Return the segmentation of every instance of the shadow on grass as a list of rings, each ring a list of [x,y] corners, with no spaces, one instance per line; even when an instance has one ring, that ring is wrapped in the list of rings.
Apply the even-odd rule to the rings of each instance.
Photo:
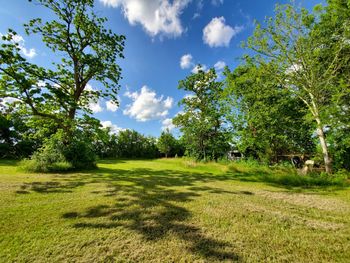
[[[15,192],[18,194],[27,194],[31,192],[29,191],[33,191],[39,193],[48,193],[46,194],[53,193],[67,193],[72,192],[73,189],[83,185],[86,183],[82,182],[74,182],[74,181],[66,183],[63,183],[55,181],[51,181],[47,182],[37,182],[25,183],[19,187],[22,189]]]
[[[18,166],[16,165],[20,162],[18,160],[8,159],[1,159],[0,162],[0,166]]]
[[[20,191],[34,191],[38,193],[65,193],[87,184],[102,184],[106,187],[90,193],[113,199],[112,203],[91,206],[84,211],[68,211],[61,216],[65,220],[72,220],[72,226],[77,229],[103,229],[124,228],[140,234],[146,242],[153,242],[171,236],[183,241],[187,250],[191,253],[209,261],[236,261],[241,258],[234,251],[234,244],[213,238],[194,223],[192,219],[192,213],[184,207],[185,203],[209,193],[216,194],[253,195],[253,193],[246,191],[229,192],[219,188],[204,186],[198,186],[197,184],[217,181],[230,180],[227,175],[213,175],[209,173],[193,173],[170,170],[155,171],[150,169],[138,169],[126,170],[102,168],[83,174],[61,175],[52,182],[25,184]]]

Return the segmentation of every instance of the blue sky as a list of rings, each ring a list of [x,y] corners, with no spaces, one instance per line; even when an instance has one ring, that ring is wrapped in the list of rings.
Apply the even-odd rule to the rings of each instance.
[[[238,58],[245,52],[239,44],[252,34],[254,27],[253,20],[263,21],[265,16],[273,16],[273,8],[276,3],[285,3],[289,1],[259,0],[95,0],[95,8],[97,13],[108,18],[107,26],[115,32],[126,36],[125,59],[119,61],[122,71],[121,89],[119,93],[120,105],[118,109],[105,100],[101,100],[98,104],[92,104],[91,108],[95,111],[94,116],[102,121],[104,125],[111,126],[115,131],[119,128],[127,128],[134,129],[146,135],[158,136],[164,127],[171,127],[171,118],[179,112],[178,101],[182,99],[185,93],[177,89],[178,81],[185,78],[194,68],[199,63],[208,68],[216,66],[220,70],[225,65],[232,69],[238,65]],[[40,37],[25,35],[22,25],[32,18],[40,17],[44,19],[52,19],[51,15],[46,9],[24,0],[1,1],[0,12],[1,21],[0,26],[0,33],[6,34],[8,28],[12,28],[24,38],[20,40],[23,54],[32,62],[45,66],[49,66],[51,62],[58,58],[42,44]],[[318,0],[300,1],[304,7],[309,8],[322,1]],[[89,84],[97,90],[101,85],[93,82]]]

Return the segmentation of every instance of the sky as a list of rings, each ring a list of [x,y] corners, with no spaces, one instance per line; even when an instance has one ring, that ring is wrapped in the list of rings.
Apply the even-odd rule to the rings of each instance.
[[[278,3],[283,4],[289,1],[261,0],[95,0],[95,12],[100,16],[108,17],[106,27],[112,29],[115,33],[125,35],[126,39],[124,54],[125,58],[118,61],[122,69],[121,88],[118,95],[120,99],[119,108],[108,100],[101,100],[96,103],[91,103],[90,108],[94,111],[93,116],[101,120],[102,125],[111,127],[113,132],[117,132],[121,129],[133,129],[145,135],[159,136],[162,130],[168,128],[178,135],[177,131],[172,124],[171,119],[182,109],[177,103],[187,94],[183,91],[178,89],[178,82],[196,70],[199,63],[205,69],[214,67],[220,73],[226,65],[232,70],[240,63],[239,58],[248,51],[241,48],[241,42],[246,40],[253,32],[255,19],[262,23],[265,17],[273,16],[274,6]],[[26,35],[22,25],[33,18],[39,17],[50,20],[55,17],[44,8],[26,0],[0,0],[0,34],[6,34],[8,28],[14,29],[20,36],[17,40],[20,45],[22,53],[30,62],[49,67],[52,62],[60,58],[45,46],[38,35]],[[323,0],[304,0],[299,3],[309,9]],[[89,88],[98,89],[102,87],[100,83],[90,82]]]

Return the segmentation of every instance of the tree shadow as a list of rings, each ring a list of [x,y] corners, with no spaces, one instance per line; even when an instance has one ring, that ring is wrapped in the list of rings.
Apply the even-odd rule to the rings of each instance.
[[[235,253],[233,244],[214,238],[193,223],[191,211],[186,208],[185,203],[190,202],[204,194],[229,194],[250,195],[254,194],[247,191],[230,192],[219,188],[205,186],[200,186],[196,184],[230,179],[224,175],[213,175],[209,173],[192,173],[169,170],[156,171],[149,169],[120,170],[116,169],[102,168],[87,175],[82,175],[73,179],[85,183],[104,183],[107,188],[103,190],[93,191],[91,193],[114,199],[113,205],[102,204],[90,207],[83,211],[68,211],[61,216],[64,220],[72,220],[72,227],[79,229],[84,229],[88,228],[101,229],[124,228],[140,234],[145,242],[154,242],[170,236],[175,237],[185,242],[185,246],[188,251],[209,261],[236,261],[241,258]]]
[[[54,193],[69,193],[73,191],[73,189],[74,189],[85,184],[84,182],[75,181],[71,181],[67,183],[63,183],[56,181],[49,181],[47,182],[37,182],[25,183],[20,186],[20,190],[16,191],[16,193],[21,194],[27,194],[31,191],[39,193],[47,193],[45,194]]]

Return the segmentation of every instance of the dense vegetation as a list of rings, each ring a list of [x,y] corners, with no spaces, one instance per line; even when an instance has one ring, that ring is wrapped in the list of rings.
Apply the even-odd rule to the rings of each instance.
[[[78,0],[60,1],[38,0],[37,2],[50,10],[57,19],[43,22],[41,18],[30,20],[24,27],[27,33],[41,35],[43,43],[61,59],[48,68],[33,64],[21,55],[18,43],[12,41],[16,36],[16,32],[10,29],[2,38],[0,53],[0,98],[10,98],[12,103],[2,103],[0,121],[0,158],[32,158],[27,166],[42,171],[54,170],[60,167],[64,169],[95,167],[96,158],[150,158],[186,155],[203,161],[225,159],[229,151],[238,150],[246,157],[255,159],[263,163],[274,164],[289,159],[294,155],[312,159],[328,173],[350,168],[350,97],[349,67],[350,51],[350,7],[347,0],[328,0],[326,6],[318,5],[310,12],[293,4],[277,5],[274,17],[269,18],[263,23],[257,23],[254,33],[243,46],[247,49],[249,55],[243,56],[241,65],[234,69],[225,68],[225,79],[219,80],[214,69],[206,71],[200,69],[179,82],[179,88],[189,93],[180,103],[184,109],[172,121],[181,131],[181,138],[176,139],[166,130],[158,139],[142,135],[135,131],[125,130],[116,134],[100,125],[100,121],[92,117],[88,104],[102,97],[112,99],[117,106],[117,95],[121,73],[118,60],[122,58],[125,37],[105,28],[106,18],[99,17],[93,10],[93,0]],[[89,88],[89,81],[98,81],[104,87],[97,90]]]

